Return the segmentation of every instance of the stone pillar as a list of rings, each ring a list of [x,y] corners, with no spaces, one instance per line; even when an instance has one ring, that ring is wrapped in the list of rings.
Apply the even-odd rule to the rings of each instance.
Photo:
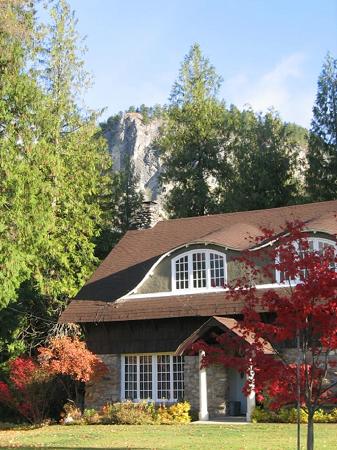
[[[256,403],[255,400],[255,373],[252,366],[250,366],[249,372],[247,375],[247,379],[249,383],[250,388],[250,392],[248,396],[247,397],[247,405],[246,420],[247,422],[251,422],[252,416],[252,414],[255,408]]]
[[[205,351],[200,351],[199,354],[199,420],[206,421],[209,419],[207,400],[207,377],[206,368],[201,368],[201,364],[203,356],[205,355]]]

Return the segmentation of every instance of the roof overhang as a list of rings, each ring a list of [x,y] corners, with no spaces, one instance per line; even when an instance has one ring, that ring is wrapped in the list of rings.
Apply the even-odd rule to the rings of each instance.
[[[254,343],[254,336],[252,332],[248,331],[244,332],[238,325],[238,321],[232,318],[217,316],[213,316],[208,320],[199,328],[194,332],[184,341],[179,345],[175,353],[176,355],[180,356],[185,354],[189,350],[190,350],[193,344],[201,339],[203,339],[209,334],[212,329],[216,328],[220,330],[220,332],[231,332],[233,333],[250,345]],[[266,354],[275,354],[274,350],[270,343],[264,340],[261,340],[263,352]]]

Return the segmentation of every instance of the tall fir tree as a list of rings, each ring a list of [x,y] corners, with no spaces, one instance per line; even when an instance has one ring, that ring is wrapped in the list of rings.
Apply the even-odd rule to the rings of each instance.
[[[217,169],[219,153],[224,152],[224,129],[223,125],[226,112],[224,105],[217,98],[218,91],[222,81],[207,58],[203,56],[199,45],[194,43],[182,64],[177,81],[174,83],[170,98],[170,103],[158,143],[162,153],[163,168],[162,183],[169,186],[166,202],[166,209],[171,217],[180,217],[204,215],[214,210],[213,184]],[[224,154],[222,159],[226,159]]]
[[[325,59],[322,70],[318,80],[318,87],[315,105],[313,108],[313,116],[310,133],[308,155],[308,165],[307,178],[308,192],[311,199],[317,201],[337,199],[337,59],[330,54],[328,54]]]

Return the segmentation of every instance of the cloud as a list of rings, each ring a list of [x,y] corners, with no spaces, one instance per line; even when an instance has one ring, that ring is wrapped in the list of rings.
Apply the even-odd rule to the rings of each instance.
[[[302,53],[294,53],[284,58],[280,61],[270,70],[256,78],[250,77],[245,73],[239,73],[235,76],[225,81],[224,86],[226,98],[230,97],[232,102],[241,108],[248,105],[255,110],[264,112],[270,108],[273,108],[279,111],[284,120],[296,122],[304,126],[309,126],[314,96],[314,91],[303,91],[302,85],[305,74],[303,66],[305,61],[305,55]]]

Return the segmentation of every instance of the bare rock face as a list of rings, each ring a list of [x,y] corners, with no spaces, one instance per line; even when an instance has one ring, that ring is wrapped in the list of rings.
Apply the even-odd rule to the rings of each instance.
[[[159,194],[159,186],[158,179],[160,172],[159,152],[155,147],[154,141],[158,135],[161,120],[156,118],[145,121],[140,113],[124,113],[119,120],[114,123],[112,128],[104,133],[109,143],[109,147],[114,163],[115,170],[119,170],[123,168],[123,163],[125,156],[130,158],[134,165],[135,174],[139,181],[139,187],[145,194],[146,200],[158,200]]]

